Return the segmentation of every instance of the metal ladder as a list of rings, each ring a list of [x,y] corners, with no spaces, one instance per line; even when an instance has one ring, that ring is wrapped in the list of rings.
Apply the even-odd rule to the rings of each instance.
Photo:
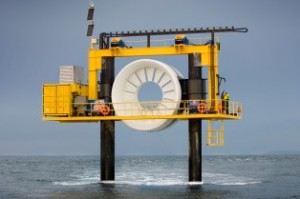
[[[224,146],[224,121],[214,120],[208,120],[208,127],[207,140],[207,144],[208,146],[215,147]]]

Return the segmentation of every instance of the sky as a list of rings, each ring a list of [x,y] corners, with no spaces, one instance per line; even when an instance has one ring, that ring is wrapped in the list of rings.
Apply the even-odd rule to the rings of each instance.
[[[243,103],[243,120],[225,121],[225,147],[212,148],[205,145],[206,121],[203,122],[203,155],[252,154],[265,154],[277,152],[300,152],[300,108],[299,104],[300,94],[300,23],[299,0],[242,0],[153,0],[149,1],[143,0],[109,1],[95,0],[95,24],[94,35],[104,32],[181,28],[233,26],[238,27],[246,27],[250,30],[247,34],[233,33],[218,34],[222,43],[219,58],[219,73],[228,80],[222,85],[222,89],[229,91],[232,99]],[[100,123],[64,124],[42,121],[42,84],[47,83],[59,83],[59,65],[83,65],[87,78],[87,54],[89,46],[89,39],[86,35],[87,23],[86,19],[90,0],[0,0],[0,111],[0,155],[100,155]],[[187,121],[179,121],[168,129],[155,133],[145,133],[130,129],[121,122],[116,122],[116,155],[188,155],[188,130]],[[174,57],[164,58],[157,59],[175,67],[187,77],[187,59]],[[117,72],[133,59],[116,59]]]

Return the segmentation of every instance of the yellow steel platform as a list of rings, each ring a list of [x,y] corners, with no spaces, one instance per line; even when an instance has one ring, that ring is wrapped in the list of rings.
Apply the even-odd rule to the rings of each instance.
[[[196,106],[191,105],[196,100],[184,100],[180,101],[181,106],[177,108],[172,108],[180,102],[164,102],[159,101],[143,102],[111,103],[95,103],[73,104],[72,108],[80,105],[85,108],[80,111],[72,110],[69,114],[61,115],[44,111],[43,113],[43,120],[48,121],[71,122],[95,122],[103,120],[125,120],[168,119],[175,119],[184,120],[196,118],[200,118],[206,120],[238,120],[242,118],[242,104],[234,101],[229,101],[227,105],[221,100],[198,100]],[[163,105],[164,108],[157,108],[158,103]],[[99,110],[102,106],[107,107],[107,110]],[[170,110],[175,112],[172,114],[165,114]],[[213,109],[217,103],[217,109]],[[113,108],[117,106],[118,111]],[[119,115],[115,114],[119,111]],[[200,105],[206,106],[204,108]],[[48,109],[44,107],[44,110]]]
[[[155,115],[157,116],[151,115],[130,116],[73,116],[67,117],[49,116],[45,116],[44,115],[43,120],[48,121],[69,122],[97,122],[103,120],[135,120],[156,119],[176,119],[183,120],[200,118],[206,120],[237,120],[241,119],[241,116],[236,115],[232,114],[192,114],[184,115],[180,114],[182,115]]]

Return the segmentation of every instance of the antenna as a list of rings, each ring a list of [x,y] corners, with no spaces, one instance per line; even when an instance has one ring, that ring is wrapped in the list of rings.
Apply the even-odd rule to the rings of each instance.
[[[94,20],[93,20],[95,8],[94,6],[94,2],[91,0],[90,3],[90,7],[89,7],[87,19],[89,23],[88,26],[87,31],[87,35],[88,37],[93,35],[94,25]]]

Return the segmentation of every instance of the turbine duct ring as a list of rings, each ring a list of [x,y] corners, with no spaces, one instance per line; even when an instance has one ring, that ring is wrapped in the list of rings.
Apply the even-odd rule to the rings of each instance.
[[[126,116],[153,115],[171,115],[176,114],[180,105],[181,97],[181,87],[178,79],[183,77],[179,72],[179,71],[164,63],[159,61],[148,59],[142,59],[130,63],[123,68],[118,74],[115,79],[112,90],[112,101],[114,105],[115,115]],[[170,119],[148,119],[146,120],[122,120],[126,125],[136,130],[143,131],[159,131],[171,125],[176,120]],[[143,102],[139,101],[138,96],[141,87],[148,82],[152,82],[159,86],[162,92],[162,99],[155,105],[155,109],[151,108],[147,108],[147,106],[143,106]]]

